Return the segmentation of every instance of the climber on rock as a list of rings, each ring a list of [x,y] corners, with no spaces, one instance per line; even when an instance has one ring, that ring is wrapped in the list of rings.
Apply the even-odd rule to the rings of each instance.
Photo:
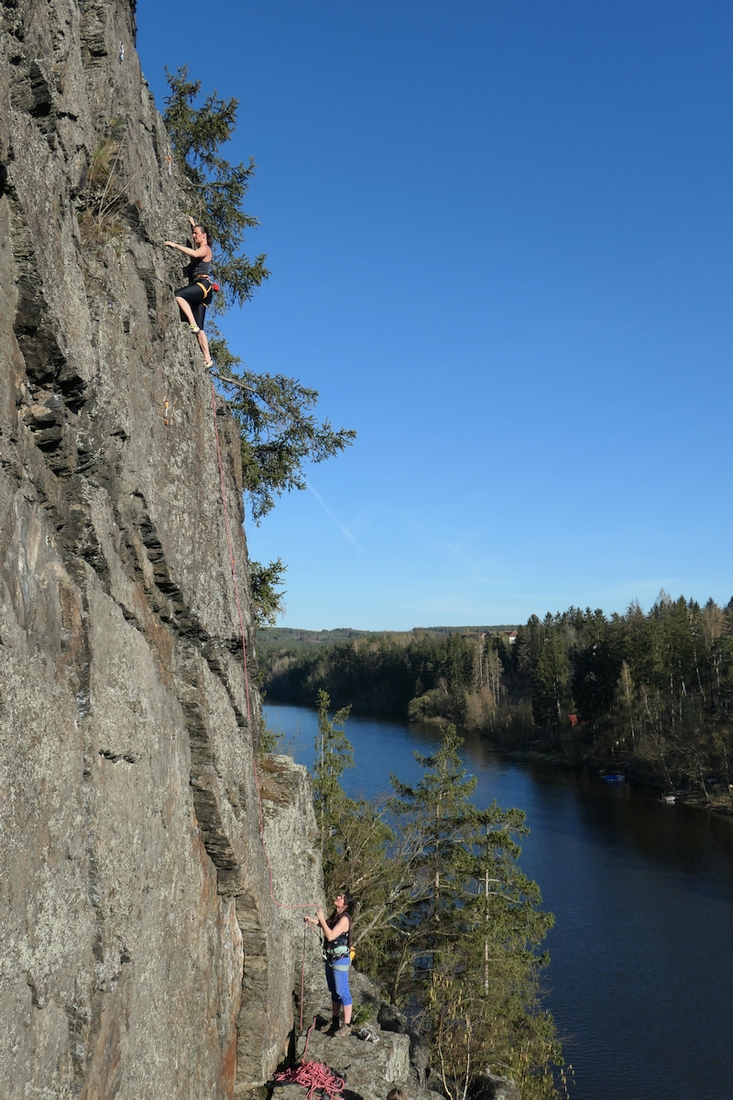
[[[215,287],[211,280],[212,258],[211,237],[208,229],[197,222],[189,215],[188,220],[192,230],[193,248],[170,241],[164,241],[165,245],[180,251],[191,258],[188,268],[189,284],[175,292],[175,299],[181,312],[182,320],[187,321],[192,332],[197,335],[198,342],[204,357],[204,365],[208,369],[213,366],[207,338],[203,329],[207,305],[210,301],[212,292]]]

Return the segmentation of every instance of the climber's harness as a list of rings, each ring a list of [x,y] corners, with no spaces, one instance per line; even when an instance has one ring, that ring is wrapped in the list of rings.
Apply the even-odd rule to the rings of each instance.
[[[207,298],[212,292],[216,292],[220,289],[219,285],[211,281],[209,277],[204,275],[201,275],[195,279],[195,284],[201,288],[204,296],[203,303],[207,305]]]

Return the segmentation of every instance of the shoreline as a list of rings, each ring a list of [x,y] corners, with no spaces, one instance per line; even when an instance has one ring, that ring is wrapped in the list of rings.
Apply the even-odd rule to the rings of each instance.
[[[640,787],[645,787],[660,793],[667,792],[674,795],[675,801],[670,805],[678,805],[707,812],[723,817],[733,817],[733,803],[724,788],[719,785],[705,797],[701,792],[671,787],[658,772],[646,762],[639,763],[632,761],[621,762],[617,760],[590,756],[585,759],[572,758],[559,750],[548,752],[533,748],[507,748],[496,743],[488,732],[478,729],[470,729],[455,722],[460,733],[480,736],[491,752],[506,759],[541,763],[579,772],[586,771],[599,777],[602,772],[617,772],[624,775],[626,781]],[[411,722],[404,716],[370,707],[352,706],[352,715],[387,721],[398,722],[407,726],[425,726],[439,729],[449,724],[445,718],[429,718],[416,722]],[[267,702],[280,706],[304,707],[310,710],[316,710],[307,704],[286,699],[267,697]]]
[[[508,750],[491,743],[489,738],[477,731],[487,742],[487,747],[498,755],[506,759],[521,760],[546,764],[578,772],[588,772],[602,779],[602,772],[613,772],[624,775],[624,781],[642,788],[647,788],[662,793],[666,791],[674,796],[674,802],[669,805],[681,805],[726,817],[733,817],[733,804],[728,794],[719,789],[710,793],[708,799],[698,791],[681,790],[677,788],[670,789],[668,784],[657,773],[644,771],[642,775],[632,764],[627,763],[621,764],[617,761],[603,761],[597,758],[579,761],[571,759],[561,753],[548,754],[537,750]]]

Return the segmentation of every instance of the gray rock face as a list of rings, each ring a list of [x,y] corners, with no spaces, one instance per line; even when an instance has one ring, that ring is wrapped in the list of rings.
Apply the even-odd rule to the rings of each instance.
[[[266,845],[275,885],[278,916],[285,939],[293,945],[292,987],[294,991],[299,1023],[302,1015],[303,1026],[307,1028],[324,1003],[329,1004],[322,957],[320,935],[303,921],[305,915],[314,915],[316,907],[325,905],[320,851],[315,847],[317,831],[310,784],[306,768],[284,755],[269,754],[259,760],[258,771],[263,803]]]
[[[299,897],[315,894],[318,866],[308,847],[308,825],[274,860],[274,891],[260,838],[253,749],[260,715],[257,692],[247,688],[217,463],[214,422],[221,433],[224,482],[249,655],[251,636],[237,432],[220,399],[213,402],[196,343],[179,323],[171,292],[181,281],[180,256],[162,248],[163,239],[183,239],[184,194],[168,166],[169,143],[142,76],[134,47],[134,4],[127,0],[6,0],[0,46],[0,161],[8,170],[0,191],[0,908],[0,1062],[5,1096],[135,1100],[231,1098],[266,1078],[282,1054],[292,1022],[292,990],[303,921],[276,905],[282,881]],[[267,799],[263,809],[274,848],[297,828]],[[306,798],[301,776],[271,765],[300,807]]]

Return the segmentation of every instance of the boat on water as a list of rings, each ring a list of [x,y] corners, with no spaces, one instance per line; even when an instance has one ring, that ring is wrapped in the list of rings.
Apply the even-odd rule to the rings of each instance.
[[[663,794],[661,798],[661,802],[668,804],[674,804],[676,801],[676,795],[672,794]]]
[[[612,783],[623,783],[627,777],[621,773],[601,773],[601,777],[605,782]]]

